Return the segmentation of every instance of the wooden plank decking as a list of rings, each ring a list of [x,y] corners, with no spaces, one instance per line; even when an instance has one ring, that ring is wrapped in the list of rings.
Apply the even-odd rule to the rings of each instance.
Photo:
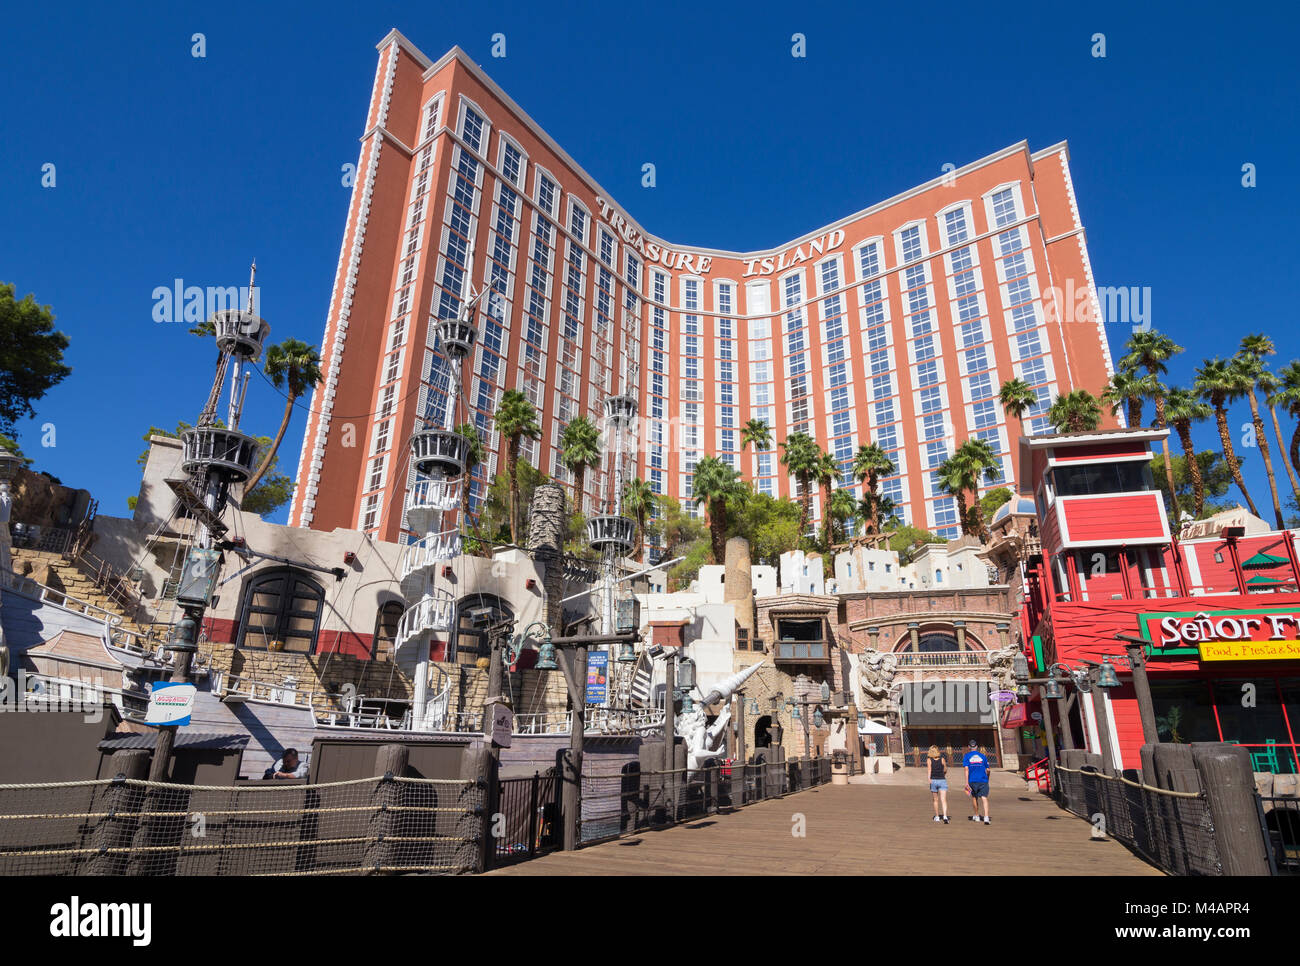
[[[959,790],[950,800],[951,825],[933,824],[929,795],[924,786],[882,784],[821,787],[658,831],[651,831],[569,853],[560,852],[487,873],[494,875],[919,875],[1162,875],[1116,841],[1092,842],[1089,825],[1037,792],[995,787],[991,805],[992,826],[977,825],[967,819],[969,804]],[[796,813],[804,815],[806,834],[802,839],[792,835]]]

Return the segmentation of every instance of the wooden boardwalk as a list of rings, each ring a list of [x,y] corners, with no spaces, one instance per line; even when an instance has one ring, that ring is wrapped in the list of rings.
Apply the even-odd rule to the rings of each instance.
[[[660,831],[650,831],[568,853],[559,852],[494,871],[489,875],[916,875],[1162,875],[1117,842],[1090,840],[1091,825],[1063,810],[1038,792],[994,787],[990,827],[968,821],[968,801],[958,788],[949,800],[951,825],[933,824],[929,793],[923,785],[881,785],[822,786]],[[801,838],[792,834],[799,813],[803,816],[806,835]]]

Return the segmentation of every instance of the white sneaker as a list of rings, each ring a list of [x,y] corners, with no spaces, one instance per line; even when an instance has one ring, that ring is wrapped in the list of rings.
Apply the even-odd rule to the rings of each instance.
[[[988,825],[992,824],[991,823],[990,818],[986,816],[986,817],[983,818],[983,824]]]
[[[941,822],[941,818],[937,815],[933,817],[933,822],[937,823]]]

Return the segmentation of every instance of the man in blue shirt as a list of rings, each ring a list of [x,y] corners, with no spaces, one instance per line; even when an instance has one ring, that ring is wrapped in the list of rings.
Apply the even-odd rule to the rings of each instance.
[[[978,748],[978,742],[973,739],[969,743],[969,749],[963,759],[966,775],[966,792],[971,798],[974,813],[969,817],[971,821],[980,822],[980,803],[983,803],[983,824],[990,825],[989,810],[989,766],[987,757]]]

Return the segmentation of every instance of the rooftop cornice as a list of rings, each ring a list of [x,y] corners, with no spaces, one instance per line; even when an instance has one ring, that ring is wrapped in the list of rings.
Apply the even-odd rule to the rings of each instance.
[[[1032,174],[1034,158],[1047,156],[1066,147],[1064,141],[1031,155],[1027,140],[1022,140],[839,219],[834,222],[814,229],[792,240],[764,249],[743,252],[710,248],[671,241],[647,231],[613,196],[562,147],[499,85],[460,46],[454,46],[433,62],[397,31],[393,29],[379,45],[380,50],[394,40],[422,64],[428,64],[422,78],[426,81],[454,61],[464,68],[491,93],[536,137],[644,237],[646,241],[669,249],[693,252],[715,257],[746,261],[774,255],[886,209],[960,177],[1019,153],[1024,153],[1027,166]]]

